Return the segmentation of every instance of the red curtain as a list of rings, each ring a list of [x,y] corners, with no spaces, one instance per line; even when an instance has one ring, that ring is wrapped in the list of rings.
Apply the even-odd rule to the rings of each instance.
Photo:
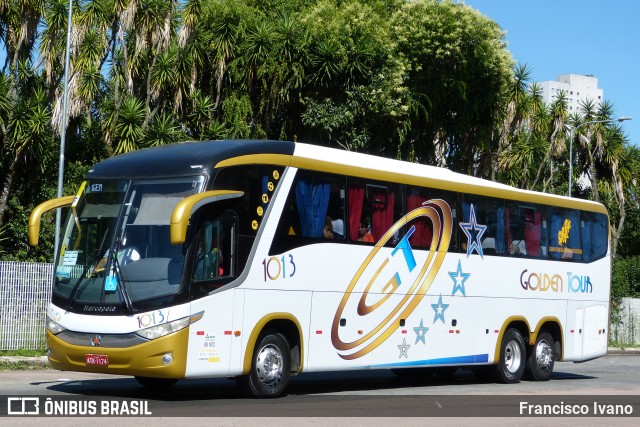
[[[525,213],[525,240],[526,252],[528,256],[540,256],[541,226],[541,213],[537,211],[535,212],[529,212]]]
[[[415,231],[409,240],[413,248],[414,247],[429,248],[432,240],[432,226],[431,221],[426,218],[423,217],[415,219],[409,226],[415,225]],[[427,201],[427,198],[421,196],[416,192],[411,192],[407,197],[407,205],[408,211],[411,211],[422,206],[423,202]]]
[[[349,200],[348,198],[349,216],[349,235],[352,241],[358,241],[358,232],[362,214],[364,198],[365,188],[362,186],[357,186],[349,185],[348,192]]]
[[[393,214],[394,210],[395,196],[393,192],[389,190],[388,192],[381,191],[373,193],[372,214],[372,233],[375,241],[377,242],[383,234],[389,230],[393,224]]]

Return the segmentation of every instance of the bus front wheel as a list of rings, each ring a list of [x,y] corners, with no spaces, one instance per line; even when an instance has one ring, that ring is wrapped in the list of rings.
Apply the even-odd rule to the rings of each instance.
[[[290,376],[291,364],[291,352],[290,347],[285,337],[280,333],[273,331],[266,331],[258,341],[258,345],[254,349],[250,373],[244,376],[238,377],[238,385],[248,394],[260,398],[270,398],[277,397],[282,394],[287,385]]]
[[[504,383],[515,383],[519,382],[523,375],[526,362],[526,350],[524,340],[521,333],[515,327],[507,330],[503,336],[500,348],[500,355],[497,365],[494,365],[494,379],[499,382]]]

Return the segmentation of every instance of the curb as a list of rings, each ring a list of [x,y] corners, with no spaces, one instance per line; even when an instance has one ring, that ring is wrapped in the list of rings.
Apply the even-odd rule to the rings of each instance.
[[[15,364],[22,363],[26,363],[34,365],[39,365],[45,367],[49,367],[49,362],[47,356],[37,356],[33,357],[25,356],[0,356],[0,363]]]
[[[607,355],[640,355],[640,348],[609,348],[607,352]]]

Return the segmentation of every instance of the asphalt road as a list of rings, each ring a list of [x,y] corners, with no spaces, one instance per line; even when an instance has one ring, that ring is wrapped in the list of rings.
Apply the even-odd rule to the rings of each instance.
[[[39,396],[43,399],[50,397],[54,399],[94,401],[99,405],[101,400],[144,402],[145,410],[156,416],[245,417],[250,421],[264,421],[266,417],[382,417],[518,416],[522,415],[521,402],[566,406],[570,403],[587,406],[591,416],[596,404],[619,404],[622,410],[631,411],[635,417],[640,417],[640,355],[608,356],[581,364],[557,363],[551,380],[546,382],[522,382],[510,385],[496,384],[470,371],[459,369],[452,377],[400,378],[387,371],[379,371],[305,374],[292,378],[286,395],[276,400],[258,400],[244,397],[236,387],[234,382],[226,379],[204,380],[183,380],[167,390],[153,390],[142,387],[131,377],[43,370],[0,371],[0,396]]]

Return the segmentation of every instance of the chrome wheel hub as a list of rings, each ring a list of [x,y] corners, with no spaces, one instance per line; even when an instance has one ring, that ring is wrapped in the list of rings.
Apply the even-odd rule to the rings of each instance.
[[[548,371],[553,363],[553,352],[551,346],[545,341],[540,341],[536,347],[536,362],[539,368],[543,371]]]
[[[256,369],[258,377],[262,383],[269,384],[276,382],[282,377],[283,369],[283,358],[279,349],[271,345],[267,345],[260,350],[257,356],[256,363]]]
[[[519,370],[521,363],[522,358],[521,355],[521,349],[516,341],[511,341],[505,346],[504,364],[506,369],[511,373],[515,373]]]

